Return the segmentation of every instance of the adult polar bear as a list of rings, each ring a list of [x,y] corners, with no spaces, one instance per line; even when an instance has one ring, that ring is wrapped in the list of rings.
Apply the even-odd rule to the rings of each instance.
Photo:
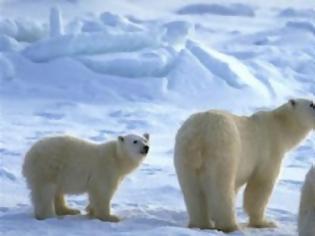
[[[31,195],[34,208],[35,217],[38,219],[43,219],[59,215],[65,215],[80,214],[78,210],[68,208],[65,204],[64,194],[78,194],[88,192],[90,202],[88,209],[90,215],[104,221],[109,221],[116,222],[120,219],[110,213],[110,201],[119,184],[124,177],[139,165],[148,152],[149,135],[144,133],[144,137],[130,134],[125,136],[119,136],[118,139],[101,144],[92,143],[70,136],[51,137],[41,140],[33,145],[26,155],[23,167],[23,174],[26,178],[28,186],[31,190]]]
[[[298,224],[298,228],[299,236],[314,236],[315,234],[315,167],[313,166],[309,171],[306,176],[304,184],[302,189],[301,196],[299,211]]]
[[[315,128],[315,106],[313,102],[305,99],[296,99],[289,102],[271,111],[264,111],[258,112],[248,117],[235,115],[221,111],[211,111],[196,113],[186,120],[177,133],[175,147],[174,162],[180,186],[182,190],[190,221],[188,227],[213,228],[228,232],[238,229],[235,217],[235,196],[238,190],[242,185],[246,184],[244,199],[244,207],[249,216],[249,225],[253,227],[271,227],[276,225],[272,222],[264,218],[264,211],[276,180],[284,154],[305,138],[308,133]]]

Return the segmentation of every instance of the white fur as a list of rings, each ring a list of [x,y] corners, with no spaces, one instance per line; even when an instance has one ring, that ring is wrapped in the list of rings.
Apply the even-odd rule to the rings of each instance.
[[[215,110],[197,113],[188,118],[177,132],[175,148],[174,162],[178,178],[188,212],[190,221],[189,226],[201,228],[214,228],[228,232],[238,229],[235,214],[235,196],[239,188],[246,184],[244,199],[244,207],[250,218],[250,227],[271,227],[276,225],[272,222],[264,218],[264,212],[278,175],[284,154],[304,139],[309,132],[315,128],[315,110],[311,107],[312,101],[299,99],[287,103],[272,111],[258,112],[249,117],[243,116],[237,116],[227,112]]]
[[[310,169],[310,170],[307,174],[305,180],[302,190],[301,197],[299,212],[298,222],[298,226],[299,236],[314,236],[315,234],[315,167],[314,167]]]
[[[64,194],[75,194],[88,193],[90,202],[88,209],[90,215],[105,221],[118,221],[118,217],[114,216],[110,214],[110,203],[111,199],[123,177],[129,173],[139,165],[145,156],[144,147],[148,145],[148,141],[149,135],[145,134],[146,138],[135,135],[120,136],[118,140],[100,144],[93,143],[69,136],[53,137],[43,139],[33,145],[26,155],[23,167],[23,174],[26,178],[29,189],[30,188],[35,217],[38,219],[43,219],[57,215],[80,214],[78,210],[68,208],[65,204]]]

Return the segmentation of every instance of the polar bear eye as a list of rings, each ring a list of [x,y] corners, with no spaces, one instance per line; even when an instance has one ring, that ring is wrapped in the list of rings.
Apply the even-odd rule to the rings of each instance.
[[[134,140],[133,143],[136,144],[139,142],[136,140]]]

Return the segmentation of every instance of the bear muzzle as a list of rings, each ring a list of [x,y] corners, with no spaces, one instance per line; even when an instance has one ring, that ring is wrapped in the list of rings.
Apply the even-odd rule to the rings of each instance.
[[[141,153],[141,154],[145,154],[144,155],[148,153],[149,151],[149,146],[147,145],[145,145],[142,150]]]

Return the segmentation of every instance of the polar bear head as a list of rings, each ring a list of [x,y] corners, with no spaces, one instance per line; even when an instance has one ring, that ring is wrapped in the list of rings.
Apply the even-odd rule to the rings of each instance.
[[[119,151],[121,154],[123,156],[137,162],[141,161],[147,154],[149,150],[149,134],[146,133],[141,136],[133,134],[129,134],[125,136],[119,136],[118,139],[118,145]]]
[[[293,111],[292,115],[294,115],[300,124],[304,125],[309,129],[315,129],[315,104],[313,101],[305,99],[291,99],[288,104],[290,108],[289,109]]]

